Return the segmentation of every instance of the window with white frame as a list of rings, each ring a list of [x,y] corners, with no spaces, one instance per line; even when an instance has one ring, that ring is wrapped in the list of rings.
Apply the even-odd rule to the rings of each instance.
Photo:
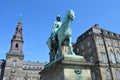
[[[118,50],[117,52],[117,59],[120,64],[120,52]]]
[[[119,43],[115,40],[113,42],[115,47],[119,47]]]
[[[112,50],[110,50],[110,54],[112,63],[116,63],[115,56]]]
[[[107,63],[107,58],[105,53],[101,53],[102,62],[105,63]]]
[[[102,46],[99,46],[99,51],[101,52],[105,52],[104,46],[100,45]]]
[[[109,47],[110,46],[112,45],[111,41],[112,40],[108,39],[107,38],[106,43]]]
[[[99,44],[103,44],[103,39],[100,37],[98,37],[98,42]]]

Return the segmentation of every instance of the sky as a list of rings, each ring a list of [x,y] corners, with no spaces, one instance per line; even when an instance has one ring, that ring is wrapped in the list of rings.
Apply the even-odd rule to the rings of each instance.
[[[120,0],[0,0],[0,59],[6,59],[6,53],[9,51],[11,43],[10,45],[10,43],[19,19],[21,14],[22,14],[23,18],[22,17],[23,29],[23,38],[24,36],[23,52],[25,56],[24,61],[28,61],[29,59],[32,63],[33,61],[35,62],[39,61],[40,62],[49,62],[49,50],[46,44],[46,42],[49,37],[50,36],[53,24],[56,19],[56,16],[59,15],[61,16],[61,20],[63,20],[64,17],[68,10],[68,9],[72,9],[75,13],[75,17],[76,16],[71,25],[72,31],[72,42],[74,42],[75,44],[77,37],[78,37],[92,26],[95,24],[99,24],[101,28],[120,34]]]

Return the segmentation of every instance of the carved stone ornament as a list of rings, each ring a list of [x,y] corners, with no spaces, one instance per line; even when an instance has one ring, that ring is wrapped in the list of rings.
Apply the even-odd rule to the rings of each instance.
[[[79,68],[75,68],[74,70],[75,74],[80,75],[82,72],[83,71]]]

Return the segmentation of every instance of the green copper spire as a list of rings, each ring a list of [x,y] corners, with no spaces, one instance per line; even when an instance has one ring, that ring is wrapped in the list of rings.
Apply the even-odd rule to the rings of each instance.
[[[22,16],[21,14],[18,22],[18,23],[22,24]]]

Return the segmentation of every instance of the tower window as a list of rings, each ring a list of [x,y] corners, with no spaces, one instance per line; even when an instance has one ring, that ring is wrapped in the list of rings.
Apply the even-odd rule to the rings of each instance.
[[[12,67],[16,67],[16,61],[13,61],[12,63]]]
[[[15,50],[18,50],[18,44],[15,45]]]
[[[19,34],[21,31],[22,30],[18,30]]]

